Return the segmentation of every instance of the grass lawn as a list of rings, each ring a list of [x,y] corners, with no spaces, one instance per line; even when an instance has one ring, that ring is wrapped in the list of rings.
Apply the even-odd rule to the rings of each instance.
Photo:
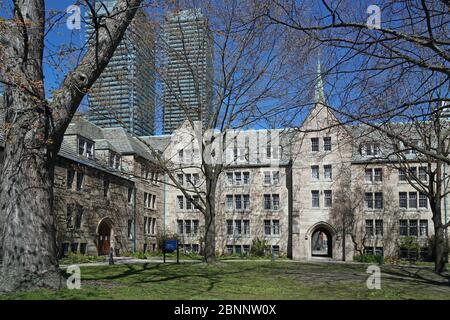
[[[78,290],[65,290],[56,291],[42,290],[31,292],[0,295],[0,299],[202,299],[357,299],[450,299],[450,280],[433,274],[430,268],[424,267],[392,266],[382,266],[381,290],[367,290],[366,283],[368,276],[365,265],[348,264],[303,263],[284,261],[271,262],[255,261],[228,261],[210,265],[195,262],[180,264],[169,263],[165,264],[155,263],[125,265],[82,267],[82,288]]]

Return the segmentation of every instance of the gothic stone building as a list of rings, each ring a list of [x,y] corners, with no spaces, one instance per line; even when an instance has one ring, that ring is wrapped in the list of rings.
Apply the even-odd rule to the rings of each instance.
[[[250,250],[254,239],[265,239],[272,252],[298,260],[309,260],[316,256],[337,260],[350,259],[361,252],[394,256],[399,255],[399,240],[404,236],[414,236],[423,247],[433,230],[428,200],[408,183],[404,172],[396,169],[387,161],[375,160],[384,148],[383,137],[363,134],[361,126],[341,126],[331,111],[322,104],[317,103],[298,130],[249,130],[236,133],[234,142],[232,133],[225,157],[226,167],[220,177],[217,191],[216,244],[219,254],[244,254]],[[182,163],[187,159],[196,165],[200,162],[199,150],[193,142],[194,132],[187,122],[171,135],[144,137],[132,137],[123,128],[100,128],[77,115],[68,128],[59,154],[55,174],[55,208],[57,215],[57,238],[61,254],[69,252],[104,255],[112,248],[116,255],[136,251],[140,252],[157,250],[157,236],[163,234],[177,235],[185,251],[202,251],[204,218],[194,205],[195,195],[187,197],[167,175],[158,174],[152,149],[157,150],[166,159],[177,159]],[[180,166],[173,173],[178,185],[204,188],[201,171],[193,166]],[[352,205],[351,230],[342,223],[343,213],[349,201]],[[411,169],[426,179],[423,165],[410,158]],[[3,140],[0,134],[0,159]]]

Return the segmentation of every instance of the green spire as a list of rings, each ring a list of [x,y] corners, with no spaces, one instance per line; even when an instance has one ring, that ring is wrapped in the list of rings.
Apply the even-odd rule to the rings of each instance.
[[[317,75],[315,87],[315,103],[325,103],[324,92],[323,80],[322,79],[321,70],[320,57],[317,62]]]

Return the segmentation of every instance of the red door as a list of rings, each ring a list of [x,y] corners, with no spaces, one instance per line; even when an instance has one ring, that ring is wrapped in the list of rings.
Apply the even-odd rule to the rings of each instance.
[[[111,229],[109,225],[109,224],[104,221],[100,223],[98,234],[99,232],[98,239],[98,251],[99,255],[107,255],[109,254],[110,246],[110,241]]]

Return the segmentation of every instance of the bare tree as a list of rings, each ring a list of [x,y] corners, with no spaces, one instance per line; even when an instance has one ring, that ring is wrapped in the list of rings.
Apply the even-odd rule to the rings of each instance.
[[[436,232],[441,234],[448,224],[442,224],[441,205],[436,201],[445,195],[441,182],[447,178],[443,174],[442,165],[450,163],[447,150],[448,146],[448,138],[441,120],[437,120],[449,104],[450,58],[449,54],[450,42],[448,30],[450,22],[448,2],[423,0],[398,2],[394,1],[385,1],[377,7],[368,1],[355,2],[351,1],[332,2],[324,0],[320,2],[284,0],[259,4],[261,21],[290,28],[311,38],[320,50],[327,66],[325,72],[329,90],[328,105],[336,114],[342,123],[358,123],[380,132],[383,136],[402,144],[404,148],[416,150],[421,156],[427,158],[426,163],[434,161],[436,170],[432,175],[432,184],[427,189],[433,188],[435,196],[429,197],[433,212],[433,220]],[[439,138],[432,128],[433,144],[416,144],[407,131],[392,130],[391,124],[400,121],[408,121],[412,127],[423,126],[423,120],[439,125]],[[434,266],[437,272],[443,271],[444,265],[440,257]],[[441,246],[442,242],[438,240],[436,245]],[[442,252],[442,248],[436,251]]]
[[[98,16],[94,25],[96,37],[95,45],[89,47],[83,57],[72,70],[67,73],[58,90],[54,91],[51,99],[45,98],[43,66],[43,55],[46,32],[45,26],[46,16],[45,4],[43,0],[24,1],[19,0],[13,2],[8,18],[0,22],[0,56],[2,62],[0,68],[0,80],[5,86],[3,101],[6,113],[5,147],[4,160],[0,171],[1,233],[2,264],[1,268],[0,288],[3,292],[41,287],[56,288],[61,286],[62,278],[58,269],[55,236],[55,217],[53,209],[53,181],[55,161],[66,129],[84,96],[108,63],[141,2],[140,0],[119,0],[113,10],[106,15]],[[94,1],[85,1],[86,8],[93,8]]]

